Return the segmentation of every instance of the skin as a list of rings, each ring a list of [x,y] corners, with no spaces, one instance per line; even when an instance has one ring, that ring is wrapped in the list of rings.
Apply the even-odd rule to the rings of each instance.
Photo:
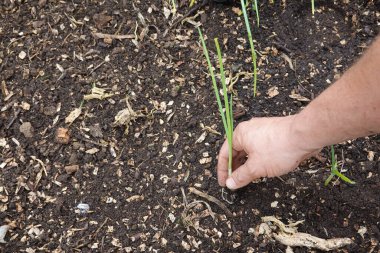
[[[317,152],[325,146],[351,139],[380,133],[380,35],[355,65],[345,72],[343,76],[315,99],[298,114],[284,117],[256,118],[240,123],[233,132],[233,173],[229,178],[227,169],[228,159],[228,145],[226,141],[220,150],[217,171],[219,184],[233,190],[247,185],[254,180],[263,177],[273,177],[283,175],[295,169],[299,163]]]

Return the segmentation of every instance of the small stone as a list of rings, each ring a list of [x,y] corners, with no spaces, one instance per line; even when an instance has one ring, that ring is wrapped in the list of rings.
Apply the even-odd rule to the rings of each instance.
[[[20,59],[25,59],[26,55],[25,51],[21,51],[18,56],[19,56]]]
[[[34,135],[34,129],[31,124],[30,122],[24,122],[20,127],[19,129],[21,133],[23,133],[26,138],[32,138]]]
[[[76,207],[80,214],[85,214],[90,210],[90,206],[88,204],[84,203],[80,203],[76,206],[78,207]]]
[[[273,208],[277,208],[278,204],[278,201],[275,201],[271,203],[271,207]]]
[[[72,174],[79,170],[79,166],[77,165],[72,165],[68,166],[65,166],[64,168],[66,172],[66,173],[71,174]]]

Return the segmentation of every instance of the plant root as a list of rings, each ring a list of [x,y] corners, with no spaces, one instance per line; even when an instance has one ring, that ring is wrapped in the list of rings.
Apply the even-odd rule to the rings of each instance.
[[[349,238],[340,238],[324,239],[316,237],[306,233],[297,232],[297,225],[304,222],[303,220],[292,223],[286,225],[275,217],[273,216],[262,217],[263,222],[260,226],[259,231],[260,234],[265,234],[268,236],[272,237],[277,241],[282,244],[289,247],[304,247],[318,249],[324,251],[336,250],[340,248],[344,247],[353,243],[353,241]],[[276,229],[279,232],[275,233]]]
[[[233,215],[231,211],[227,208],[227,206],[220,201],[214,197],[207,194],[196,189],[192,187],[190,187],[189,190],[190,192],[206,199],[210,201],[211,202],[215,203],[217,205],[225,212],[227,216],[232,217],[233,217]]]
[[[227,190],[224,188],[222,188],[221,192],[222,192],[221,196],[223,197],[221,198],[229,204],[233,204],[235,201],[237,197],[237,194],[236,193],[232,191],[227,189]]]
[[[207,202],[203,201],[195,201],[187,205],[186,203],[186,205],[183,212],[181,214],[181,220],[184,225],[186,228],[193,227],[196,231],[199,234],[198,227],[196,220],[208,216],[208,214],[210,215],[215,222],[216,223],[217,219],[216,221],[215,215],[210,206]],[[207,215],[195,215],[197,214],[191,215],[189,213],[189,211],[193,208],[199,204],[204,204],[206,207],[208,211]]]

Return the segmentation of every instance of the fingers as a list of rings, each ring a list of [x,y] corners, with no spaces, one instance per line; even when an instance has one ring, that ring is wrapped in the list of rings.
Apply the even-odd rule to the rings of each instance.
[[[261,177],[266,176],[264,175],[260,175],[262,174],[260,168],[255,168],[253,163],[248,157],[248,160],[242,165],[233,172],[231,176],[227,178],[226,183],[227,188],[234,190],[243,187],[247,185],[254,180]]]
[[[236,168],[236,167],[241,165],[241,161],[239,161],[247,155],[244,151],[242,143],[242,134],[244,133],[245,123],[245,122],[238,124],[233,134],[233,167]],[[218,182],[220,186],[224,187],[226,183],[226,179],[228,178],[228,160],[229,156],[228,149],[228,143],[226,140],[223,144],[219,153],[218,160],[217,170]]]
[[[218,160],[217,171],[218,182],[220,186],[224,187],[225,185],[226,180],[228,176],[228,156],[229,158],[228,149],[228,145],[227,141],[225,141],[222,146],[218,156]]]

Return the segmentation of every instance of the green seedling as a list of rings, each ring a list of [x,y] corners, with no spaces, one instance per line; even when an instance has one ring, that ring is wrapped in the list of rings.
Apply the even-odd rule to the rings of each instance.
[[[259,27],[260,19],[259,13],[258,2],[257,0],[253,0],[252,5],[252,9],[255,11],[256,15],[257,26]]]
[[[251,30],[247,13],[246,7],[244,1],[245,0],[241,0],[241,4],[245,22],[245,24],[247,31],[249,42],[251,50],[251,54],[253,66],[253,74],[254,78],[253,85],[254,96],[258,95],[257,94],[257,62],[256,64],[257,57],[253,42]]]
[[[314,15],[315,11],[315,4],[314,0],[311,0],[312,11],[312,15]]]
[[[341,173],[338,169],[338,163],[335,156],[334,146],[331,146],[331,172],[330,176],[326,179],[324,185],[327,186],[335,176],[339,177],[341,179],[345,182],[349,184],[354,184],[356,183]]]
[[[221,116],[225,132],[228,144],[229,155],[228,164],[228,174],[231,175],[232,173],[232,144],[233,126],[232,93],[228,97],[227,87],[223,63],[222,55],[219,43],[217,38],[214,39],[215,44],[217,52],[218,60],[219,64],[220,76],[222,87],[223,94],[224,108],[223,107],[216,80],[215,74],[210,59],[207,47],[203,36],[199,27],[198,30],[203,50],[208,66],[209,73],[211,77],[214,91],[218,106],[219,111]]]

